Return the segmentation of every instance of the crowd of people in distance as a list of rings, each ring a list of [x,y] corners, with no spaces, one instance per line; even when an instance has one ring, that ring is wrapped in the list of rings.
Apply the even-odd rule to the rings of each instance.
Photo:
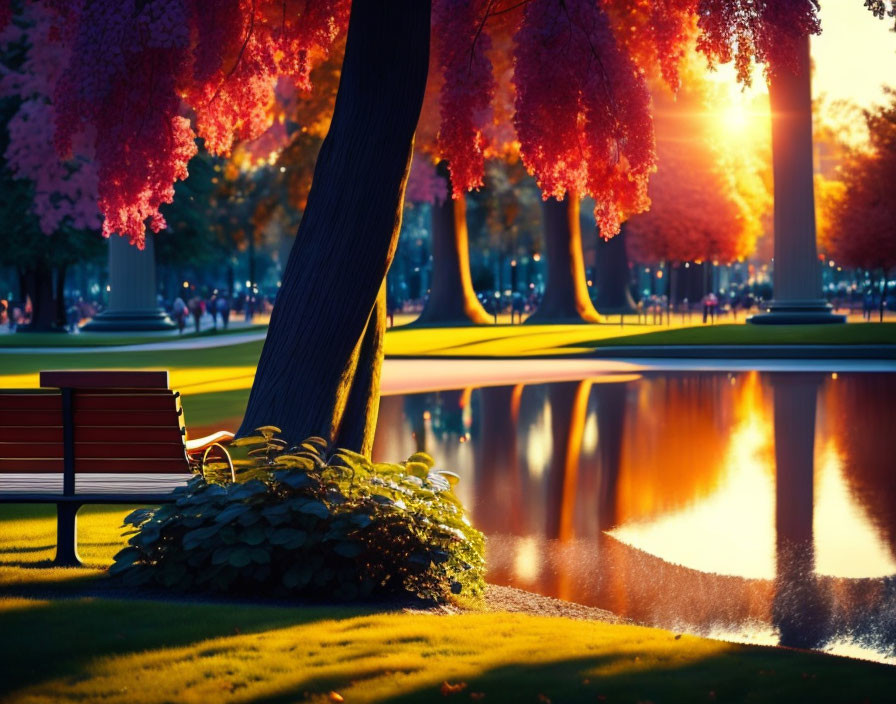
[[[213,329],[217,330],[219,317],[223,330],[228,328],[232,307],[228,292],[220,293],[216,291],[207,299],[195,295],[185,302],[181,296],[177,296],[171,304],[169,310],[170,316],[177,326],[179,333],[183,333],[187,319],[192,317],[196,333],[200,332],[201,319],[207,313],[211,316]],[[250,313],[247,319],[251,319]]]

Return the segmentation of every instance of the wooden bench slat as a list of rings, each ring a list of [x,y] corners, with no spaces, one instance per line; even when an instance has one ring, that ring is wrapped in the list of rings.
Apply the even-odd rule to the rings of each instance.
[[[110,443],[75,443],[75,460],[115,458],[139,459],[143,458],[184,460],[186,453],[184,443],[180,441],[176,443],[124,443],[120,442]]]
[[[152,474],[159,473],[173,473],[190,471],[188,462],[185,457],[177,459],[144,458],[140,459],[126,458],[121,459],[115,458],[83,459],[75,458],[74,465],[76,473],[115,473],[119,474],[140,473]],[[43,459],[21,458],[12,459],[0,458],[0,475],[7,473],[63,473],[63,459]]]
[[[61,441],[52,443],[40,442],[4,442],[0,441],[0,458],[5,459],[25,458],[56,459],[61,459],[63,456],[63,444]]]
[[[7,426],[54,427],[62,425],[61,411],[19,409],[14,410],[4,409],[0,409],[0,427]]]
[[[78,410],[76,401],[74,413],[74,425],[76,436],[82,426],[102,427],[107,428],[109,433],[113,433],[115,428],[136,426],[157,427],[180,427],[180,417],[175,410],[117,411]]]
[[[150,442],[183,443],[185,432],[182,427],[173,426],[167,427],[152,427],[132,426],[117,428],[111,430],[104,427],[78,427],[75,431],[75,443],[92,442],[100,443],[112,441],[119,442]]]
[[[158,443],[150,442],[95,442],[89,443],[75,442],[75,455],[77,459],[98,458],[131,458],[180,459],[185,456],[185,447],[183,441]],[[47,459],[58,459],[64,456],[63,443],[0,442],[0,458],[7,459],[24,458]]]
[[[27,410],[50,411],[61,412],[62,405],[61,398],[61,394],[28,394],[24,393],[8,394],[0,394],[0,411],[15,412]]]
[[[159,388],[168,389],[168,371],[162,371],[104,370],[105,371],[69,370],[62,371],[54,370],[40,371],[40,387],[77,388]]]
[[[116,458],[82,459],[75,457],[75,474],[82,473],[96,474],[101,473],[116,473],[120,474],[141,473],[147,474],[187,472],[191,471],[185,455],[178,459],[141,458],[141,459]]]
[[[133,410],[178,410],[178,402],[173,393],[165,394],[146,394],[124,395],[118,394],[88,395],[77,393],[74,403],[76,410],[128,411]]]
[[[63,459],[29,458],[18,458],[12,459],[0,458],[0,474],[7,473],[46,473],[63,472]]]
[[[15,442],[62,443],[63,439],[63,433],[61,425],[56,427],[50,426],[41,427],[23,426],[6,426],[0,425],[0,442]]]

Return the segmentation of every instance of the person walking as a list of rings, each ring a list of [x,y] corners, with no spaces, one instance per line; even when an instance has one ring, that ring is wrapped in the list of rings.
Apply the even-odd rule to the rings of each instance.
[[[223,330],[226,330],[228,326],[230,311],[229,295],[225,293],[226,294],[219,294],[214,301],[214,307],[215,311],[221,318]]]
[[[719,300],[716,295],[712,292],[710,292],[707,297],[708,301],[708,308],[711,321],[711,325],[715,323],[715,319],[719,303]]]
[[[179,295],[172,304],[171,313],[178,327],[179,334],[183,334],[186,318],[188,311],[186,304]]]
[[[203,312],[203,306],[201,300],[197,295],[190,299],[188,305],[189,311],[193,318],[196,333],[199,333],[200,329],[200,323]]]

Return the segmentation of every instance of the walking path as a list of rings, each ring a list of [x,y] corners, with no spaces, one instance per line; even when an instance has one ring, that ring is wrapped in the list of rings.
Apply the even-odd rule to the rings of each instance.
[[[154,342],[115,346],[111,345],[91,347],[85,346],[68,346],[18,347],[0,348],[0,355],[9,354],[84,354],[102,352],[154,351],[190,349],[203,349],[228,346],[263,340],[266,335],[266,330],[239,334],[223,334],[219,336],[210,336],[181,339],[177,338]]]

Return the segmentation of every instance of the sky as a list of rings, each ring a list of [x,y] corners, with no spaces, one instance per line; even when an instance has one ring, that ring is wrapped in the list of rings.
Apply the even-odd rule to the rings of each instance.
[[[822,35],[812,38],[812,55],[814,62],[813,93],[816,97],[824,93],[831,100],[847,99],[862,108],[883,102],[881,86],[884,82],[896,87],[896,33],[892,32],[894,18],[876,19],[864,6],[862,0],[821,0]]]

